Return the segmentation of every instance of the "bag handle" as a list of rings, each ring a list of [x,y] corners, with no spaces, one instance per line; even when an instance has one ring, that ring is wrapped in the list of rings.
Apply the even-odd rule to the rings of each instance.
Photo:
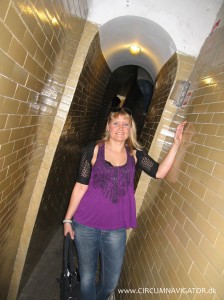
[[[68,260],[69,246],[70,242],[69,241],[70,236],[68,233],[64,238],[63,253],[63,270],[64,274],[67,274],[68,266],[69,268],[68,264]]]
[[[69,233],[65,236],[64,240],[63,257],[63,268],[64,274],[67,274],[68,270],[70,273],[75,272],[75,265],[74,261],[75,253],[74,241],[71,238]]]
[[[69,234],[70,240],[69,256],[69,265],[70,271],[71,273],[75,273],[76,272],[75,265],[75,261],[74,259],[76,254],[75,249],[74,240],[71,239],[70,235]]]

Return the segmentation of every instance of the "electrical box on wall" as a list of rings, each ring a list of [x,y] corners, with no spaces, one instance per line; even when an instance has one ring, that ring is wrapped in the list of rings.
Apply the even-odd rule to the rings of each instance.
[[[175,85],[172,91],[170,98],[175,101],[176,102],[174,102],[176,106],[181,107],[184,101],[186,95],[188,91],[190,84],[190,82],[181,80],[178,80],[175,84]]]

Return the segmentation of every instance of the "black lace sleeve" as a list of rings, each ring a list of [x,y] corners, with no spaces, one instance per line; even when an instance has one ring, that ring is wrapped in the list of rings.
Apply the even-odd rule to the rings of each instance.
[[[80,160],[78,173],[76,181],[77,182],[87,185],[89,184],[90,176],[91,176],[92,166],[91,162],[93,155],[94,149],[96,145],[96,142],[94,142],[89,144],[85,147]]]
[[[142,170],[147,174],[154,178],[156,178],[156,174],[159,166],[159,164],[151,158],[148,154],[146,150],[140,151],[141,150],[137,150],[136,153],[137,160],[137,164],[136,166]]]

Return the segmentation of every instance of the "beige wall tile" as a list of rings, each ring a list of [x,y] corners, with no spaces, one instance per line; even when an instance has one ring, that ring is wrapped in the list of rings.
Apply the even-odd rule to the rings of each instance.
[[[12,153],[12,152],[14,148],[14,142],[10,143],[9,143],[2,145],[1,146],[0,153],[0,157],[4,157]]]
[[[0,171],[0,182],[1,182],[6,179],[7,173],[7,169],[6,168]]]
[[[215,161],[221,164],[223,164],[224,162],[223,152],[222,150],[212,149],[214,150],[210,151],[208,158],[211,159],[215,157]]]
[[[224,132],[224,125],[222,124],[220,124],[218,128],[217,135],[219,136],[223,136],[224,135],[223,130]]]
[[[12,81],[5,77],[1,77],[0,80],[0,90],[2,91],[2,95],[3,94],[7,97],[12,97],[14,95],[16,87],[16,83]],[[8,102],[12,102],[10,99],[7,103],[8,106]],[[12,110],[15,111],[15,108]]]
[[[224,256],[224,238],[222,234],[220,233],[219,233],[217,238],[215,242],[215,247],[219,255],[222,257]]]
[[[7,119],[7,115],[2,115],[0,119],[0,129],[4,129],[6,124]]]
[[[20,122],[21,120],[21,116],[17,115],[8,115],[7,121],[5,127],[6,129],[19,127]]]
[[[196,195],[193,199],[192,204],[191,204],[197,212],[205,218],[208,219],[209,216],[211,212],[211,207],[207,204],[205,203],[203,199],[202,199],[197,196]]]
[[[212,123],[217,124],[222,124],[223,122],[223,113],[215,113],[214,115],[213,113],[212,122]]]
[[[208,157],[210,152],[210,148],[209,148],[204,145],[200,145],[196,144],[194,148],[193,154],[194,153],[196,155],[206,158]]]
[[[219,126],[215,124],[203,124],[201,129],[200,132],[200,133],[205,134],[212,135],[216,135],[218,131]]]
[[[196,165],[198,168],[208,173],[211,173],[214,168],[214,162],[200,157],[197,162]]]
[[[223,279],[222,278],[217,272],[212,265],[208,265],[207,270],[206,268],[205,276],[206,280],[210,283],[211,287],[215,289],[216,291],[217,296],[219,296],[221,298],[224,293]]]
[[[185,162],[186,162],[192,165],[195,165],[198,160],[198,156],[195,155],[191,153],[186,152],[185,156],[184,159],[185,157]]]
[[[11,180],[12,179],[8,177],[4,179],[0,184],[0,190],[2,191],[7,188],[10,184]],[[1,213],[1,216],[5,215]]]
[[[223,150],[223,137],[213,136],[208,136],[205,141],[205,146],[208,146],[216,149]]]
[[[40,27],[38,26],[37,25],[34,31],[34,38],[39,46],[42,48],[43,48],[46,42],[46,37],[44,33]],[[57,50],[56,51],[57,53],[59,49],[55,49],[53,43],[52,45],[53,49]]]
[[[181,264],[177,272],[178,277],[182,284],[182,287],[193,287],[193,284],[194,286],[192,279],[191,281],[191,277],[188,274],[188,272],[185,267]]]
[[[183,225],[185,222],[187,217],[184,213],[179,207],[175,206],[173,211],[172,213],[173,215],[180,225]]]
[[[195,264],[193,264],[189,273],[190,276],[194,282],[196,286],[196,287],[201,289],[203,288],[207,290],[210,288],[210,284],[207,282],[203,276],[203,274],[198,268]],[[199,289],[198,291],[200,291]]]
[[[202,114],[203,113],[207,112],[209,110],[210,112],[209,107],[209,105],[207,104],[203,104],[195,106],[194,107],[193,112],[196,113]]]
[[[0,49],[0,70],[1,74],[9,77],[11,76],[13,70],[14,64],[13,60],[6,54]]]
[[[4,161],[4,158],[1,158],[0,161],[0,170],[2,170]],[[1,198],[2,200],[2,195],[0,196]]]
[[[14,38],[12,38],[12,40],[10,44],[10,48],[9,48],[8,52],[10,56],[14,61],[15,62],[21,65],[23,65],[27,54],[25,50],[19,42]]]
[[[195,221],[195,224],[200,231],[201,232],[202,232],[204,236],[206,236],[209,241],[210,241],[213,245],[218,235],[218,232],[214,226],[207,221],[207,219],[205,219],[200,215],[198,214]]]
[[[0,15],[1,19],[4,19],[6,15],[8,8],[9,10],[10,1],[8,0],[2,0],[0,4]]]
[[[5,21],[6,24],[10,30],[15,36],[18,40],[19,40],[23,39],[26,29],[26,28],[22,21],[18,15],[15,10],[12,6],[10,6],[8,11],[7,14]]]
[[[222,179],[224,178],[224,169],[222,165],[220,164],[215,164],[214,169],[212,173],[214,176],[219,178]]]
[[[220,95],[217,93],[213,94],[209,94],[204,96],[204,101],[202,102],[207,103],[217,102],[219,98]]]
[[[218,101],[220,102],[209,104],[209,106],[208,111],[211,112],[215,112],[219,113],[224,111],[224,103],[222,101]]]
[[[223,255],[221,255],[217,252],[215,248],[206,238],[202,238],[202,240],[199,246],[200,249],[204,254],[209,261],[220,275],[221,277],[224,267],[224,262]]]
[[[26,88],[22,86],[18,85],[15,92],[15,99],[17,99],[25,102],[28,101],[30,92],[31,91]]]
[[[197,118],[197,121],[200,123],[211,123],[211,121],[213,117],[213,113],[208,113],[206,114],[199,114]]]
[[[193,262],[197,265],[197,267],[201,272],[201,274],[203,274],[208,264],[208,261],[206,257],[203,253],[198,247],[192,240],[190,240],[186,248],[188,253],[191,257]]]
[[[197,181],[193,179],[192,179],[189,185],[189,190],[193,192],[195,194],[201,198],[203,198],[205,194],[206,190],[206,189],[205,185],[204,185]],[[195,197],[191,198],[194,199],[194,198]],[[198,166],[198,163],[197,164]]]
[[[11,132],[10,130],[5,131],[7,130],[3,131],[0,131],[0,137],[1,143],[7,143],[9,141],[9,137]]]
[[[29,31],[26,31],[22,40],[21,39],[22,43],[22,44],[28,53],[32,56],[34,56],[36,51],[37,48],[38,50],[38,46],[37,43],[34,38]]]
[[[193,222],[195,221],[197,214],[196,209],[195,211],[191,204],[187,202],[187,201],[191,202],[194,197],[193,193],[192,196],[190,193],[191,197],[192,198],[188,198],[185,200],[188,200],[184,202],[182,207],[181,208],[182,212],[187,216],[187,218]],[[182,192],[181,190],[181,194],[182,196]]]
[[[15,63],[11,74],[11,79],[19,84],[24,85],[25,85],[26,82],[28,77],[28,73],[22,68],[16,64]]]
[[[174,231],[178,237],[183,246],[186,247],[188,243],[190,238],[189,236],[182,227],[178,224],[177,223],[174,229]]]
[[[187,219],[184,225],[184,228],[185,230],[194,242],[197,246],[198,245],[202,237],[202,235],[198,229],[194,224],[195,223],[193,223]]]
[[[195,108],[193,107],[197,105],[199,105],[205,102],[205,96],[197,96],[192,99],[194,105],[194,106],[193,106],[192,104],[192,109]]]

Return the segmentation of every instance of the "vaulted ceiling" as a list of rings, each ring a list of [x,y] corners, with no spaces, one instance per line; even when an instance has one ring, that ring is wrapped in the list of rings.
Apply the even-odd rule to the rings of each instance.
[[[141,66],[147,70],[154,79],[163,65],[176,51],[176,47],[171,37],[161,26],[150,20],[144,18],[133,16],[125,16],[113,19],[102,26],[99,31],[102,51],[108,64],[112,71],[123,65],[136,65]],[[140,55],[132,56],[129,51],[129,48],[131,44],[138,45],[141,49]]]
[[[102,51],[108,64],[112,71],[123,65],[138,65],[144,67],[154,79],[160,69],[169,58],[177,51],[188,55],[197,56],[204,41],[210,33],[217,14],[224,0],[175,0],[171,1],[161,0],[112,0],[87,0],[89,8],[88,20],[99,25],[99,29]],[[139,56],[131,56],[128,50],[130,44],[136,44],[140,46],[142,50]]]

